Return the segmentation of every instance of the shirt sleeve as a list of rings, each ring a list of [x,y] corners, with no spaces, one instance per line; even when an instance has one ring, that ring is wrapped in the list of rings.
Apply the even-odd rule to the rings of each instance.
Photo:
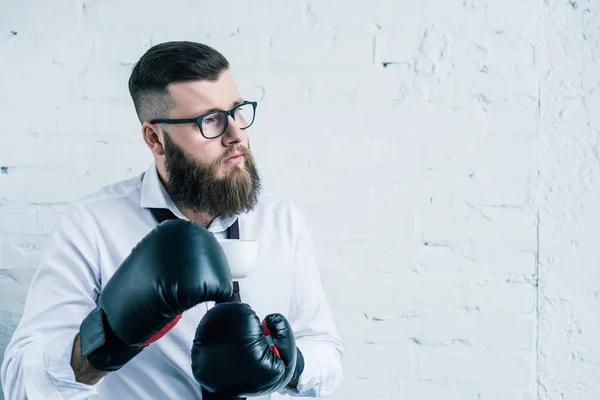
[[[96,394],[95,385],[88,385],[76,382],[70,362],[74,340],[79,330],[79,325],[88,313],[95,308],[98,295],[100,290],[97,253],[96,248],[82,217],[83,212],[76,205],[69,205],[61,216],[58,223],[50,235],[40,262],[31,282],[26,299],[22,317],[6,349],[4,359],[0,370],[4,394],[7,400],[68,399],[86,399]]]
[[[292,290],[292,302],[289,321],[295,334],[297,346],[303,354],[305,362],[305,368],[299,379],[297,388],[284,388],[278,393],[299,397],[319,397],[329,395],[335,392],[342,380],[342,366],[343,346],[325,294],[316,259],[313,242],[306,225],[297,208],[292,205],[292,219],[295,230],[295,260]]]

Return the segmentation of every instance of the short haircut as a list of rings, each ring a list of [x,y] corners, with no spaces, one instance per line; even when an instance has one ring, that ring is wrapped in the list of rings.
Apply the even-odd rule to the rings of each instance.
[[[172,105],[167,86],[172,83],[200,80],[216,81],[223,71],[229,68],[229,62],[222,54],[213,48],[204,44],[186,41],[173,41],[159,44],[152,47],[146,52],[134,66],[129,81],[129,90],[139,119],[141,123],[157,118],[167,118]]]

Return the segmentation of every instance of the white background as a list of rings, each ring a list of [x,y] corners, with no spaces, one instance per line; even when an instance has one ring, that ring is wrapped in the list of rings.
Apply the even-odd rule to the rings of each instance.
[[[129,1],[105,0],[0,0],[0,358],[20,316],[29,281],[47,237],[65,204],[104,185],[141,173],[151,161],[126,87],[132,65],[149,46],[167,40],[195,40],[213,45],[228,57],[244,96],[261,101],[250,139],[268,190],[293,199],[303,212],[316,241],[324,284],[346,346],[344,384],[331,399],[400,400],[495,400],[598,399],[600,395],[599,293],[600,159],[598,149],[600,121],[599,0],[211,0]]]

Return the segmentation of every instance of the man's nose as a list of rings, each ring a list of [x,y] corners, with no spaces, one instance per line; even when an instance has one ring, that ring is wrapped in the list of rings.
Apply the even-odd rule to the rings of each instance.
[[[241,142],[243,137],[243,131],[239,127],[237,123],[232,116],[228,116],[228,126],[226,131],[223,137],[224,144],[229,145],[236,143]]]

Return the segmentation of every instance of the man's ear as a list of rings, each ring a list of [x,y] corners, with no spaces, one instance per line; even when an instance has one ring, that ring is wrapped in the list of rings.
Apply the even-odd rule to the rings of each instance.
[[[142,126],[142,133],[143,139],[146,144],[155,155],[160,156],[165,155],[164,146],[164,134],[160,128],[158,124],[151,124],[145,121]]]

